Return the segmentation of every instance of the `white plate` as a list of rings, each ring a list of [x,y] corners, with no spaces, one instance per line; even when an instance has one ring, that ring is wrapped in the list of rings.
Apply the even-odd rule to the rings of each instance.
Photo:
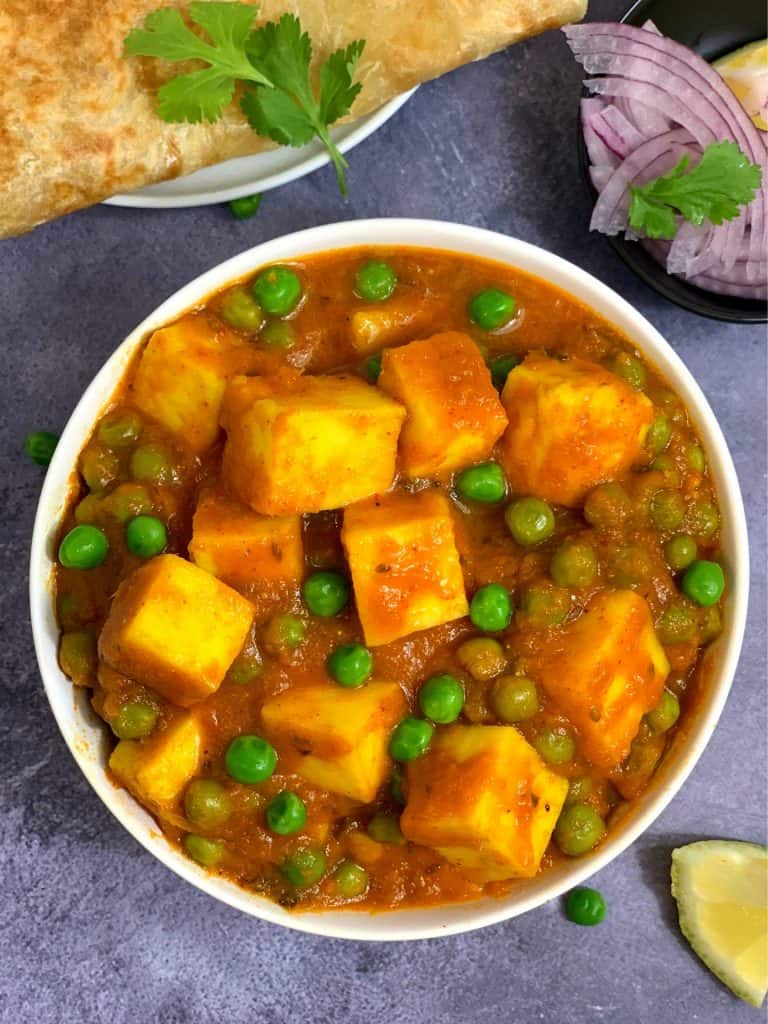
[[[329,158],[323,144],[315,140],[306,146],[298,148],[283,147],[250,156],[233,159],[205,168],[191,174],[146,187],[134,193],[119,194],[104,201],[108,205],[142,208],[177,208],[217,204],[278,187],[305,175],[329,163]],[[393,116],[417,90],[413,89],[394,98],[374,112],[358,120],[333,130],[332,137],[342,153],[346,153],[368,137]]]

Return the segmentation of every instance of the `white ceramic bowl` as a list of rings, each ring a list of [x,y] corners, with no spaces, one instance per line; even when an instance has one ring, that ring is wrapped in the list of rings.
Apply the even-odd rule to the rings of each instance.
[[[332,937],[373,940],[409,940],[463,932],[511,918],[562,894],[613,860],[651,824],[678,791],[703,751],[723,708],[737,663],[746,617],[748,586],[748,541],[742,500],[733,464],[720,428],[704,396],[683,363],[654,327],[619,295],[571,263],[527,243],[484,230],[447,223],[417,220],[381,219],[322,226],[273,240],[236,256],[193,281],[167,300],[128,336],[94,379],[71,416],[47,473],[36,516],[31,553],[30,580],[31,616],[37,657],[50,704],[69,749],[100,798],[124,826],[152,854],[190,883],[220,900],[257,917],[292,928]],[[292,913],[196,866],[163,838],[153,820],[126,791],[115,787],[104,772],[108,746],[105,727],[91,710],[86,692],[75,689],[57,665],[57,629],[53,609],[51,584],[57,523],[64,509],[76,457],[135,352],[148,333],[175,318],[219,288],[262,265],[327,250],[371,244],[419,246],[450,250],[504,262],[550,281],[596,310],[628,335],[664,375],[685,402],[706,447],[724,517],[722,544],[729,585],[723,633],[706,653],[707,693],[691,722],[679,732],[653,782],[595,853],[559,866],[518,887],[507,897],[451,906],[373,914],[354,912]]]

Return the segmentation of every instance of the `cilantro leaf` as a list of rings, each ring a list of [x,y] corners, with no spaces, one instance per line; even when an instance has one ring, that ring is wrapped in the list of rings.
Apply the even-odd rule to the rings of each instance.
[[[256,11],[254,6],[237,2],[194,2],[189,5],[189,19],[209,34],[211,44],[195,34],[175,8],[159,9],[146,17],[143,28],[131,30],[125,41],[124,48],[127,54],[165,58],[172,62],[193,59],[204,61],[209,68],[174,77],[159,88],[157,112],[165,121],[198,123],[202,120],[215,121],[221,117],[225,105],[231,101],[237,80],[253,81],[270,88],[271,82],[252,66],[245,53],[245,44],[250,34]]]
[[[349,166],[328,133],[328,126],[348,111],[362,86],[352,84],[352,75],[364,45],[364,41],[357,41],[331,54],[320,70],[320,98],[316,100],[310,82],[312,47],[310,37],[302,31],[299,18],[285,13],[278,22],[271,22],[252,32],[245,49],[253,66],[274,84],[274,91],[257,86],[247,90],[241,101],[243,111],[256,132],[284,145],[303,146],[315,135],[323,142],[335,167],[340,190],[345,196],[347,192],[344,171]]]
[[[634,231],[643,230],[648,238],[673,238],[677,229],[676,213],[695,225],[700,225],[706,220],[717,226],[738,216],[741,208],[753,200],[762,180],[762,168],[758,165],[752,164],[735,142],[724,141],[711,144],[704,151],[698,165],[686,173],[690,158],[685,156],[671,172],[641,186],[630,186],[629,224]]]

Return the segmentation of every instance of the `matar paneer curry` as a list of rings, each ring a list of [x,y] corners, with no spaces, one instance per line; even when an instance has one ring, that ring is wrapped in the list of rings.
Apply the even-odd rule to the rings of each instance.
[[[719,632],[724,577],[718,558],[720,515],[705,455],[682,402],[617,329],[554,286],[509,267],[449,252],[404,247],[334,251],[263,269],[149,336],[79,457],[77,485],[62,528],[56,577],[61,666],[75,684],[91,688],[93,705],[116,737],[108,769],[156,818],[167,837],[199,863],[287,906],[383,909],[459,901],[505,892],[563,857],[578,857],[598,846],[616,818],[646,787],[674,731],[695,702],[702,650]]]

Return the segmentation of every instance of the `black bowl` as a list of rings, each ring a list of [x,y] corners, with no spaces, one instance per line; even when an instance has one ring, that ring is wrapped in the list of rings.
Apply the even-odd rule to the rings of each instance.
[[[696,4],[672,0],[639,0],[621,19],[627,24],[640,25],[650,18],[662,33],[694,50],[710,62],[768,34],[766,8],[763,0],[700,0]],[[608,236],[609,241],[622,260],[647,284],[671,301],[698,314],[720,320],[743,323],[762,323],[768,321],[768,304],[760,300],[710,293],[688,283],[683,279],[669,274],[638,243],[625,240],[623,236]],[[589,177],[589,160],[579,124],[578,141],[580,165],[594,202],[598,196]]]

